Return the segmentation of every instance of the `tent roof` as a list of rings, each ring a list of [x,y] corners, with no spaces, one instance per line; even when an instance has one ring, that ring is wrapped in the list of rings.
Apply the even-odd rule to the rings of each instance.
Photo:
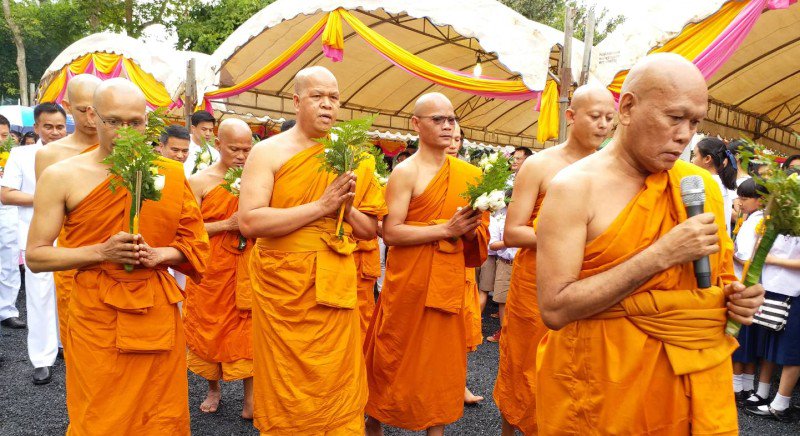
[[[257,13],[236,30],[212,55],[211,67],[199,81],[199,90],[238,84],[284,51],[326,13],[340,7],[347,9],[358,19],[383,36],[415,54],[442,67],[471,72],[480,51],[484,76],[506,79],[521,78],[530,90],[543,90],[549,71],[555,69],[564,33],[531,21],[494,0],[312,0],[305,1],[278,0]],[[341,118],[346,119],[377,112],[376,128],[409,131],[411,113],[415,100],[424,92],[439,91],[450,97],[468,137],[474,140],[493,143],[534,146],[537,116],[535,109],[536,101],[509,101],[475,96],[429,83],[395,67],[372,49],[345,24],[344,61],[335,64],[323,56],[319,40],[280,73],[250,91],[224,100],[226,108],[241,114],[268,115],[274,118],[293,117],[292,94],[293,77],[301,68],[312,65],[325,65],[337,76],[342,94]],[[574,39],[571,66],[575,77],[580,73],[583,43]]]

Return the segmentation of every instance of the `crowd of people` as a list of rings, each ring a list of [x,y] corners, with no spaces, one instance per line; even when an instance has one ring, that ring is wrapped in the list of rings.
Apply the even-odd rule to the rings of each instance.
[[[696,145],[691,163],[679,159],[706,113],[708,96],[704,78],[693,64],[676,55],[648,55],[629,71],[617,103],[609,90],[591,85],[576,88],[565,116],[570,127],[565,143],[534,153],[522,146],[509,155],[508,207],[491,214],[470,208],[463,194],[482,172],[461,156],[464,136],[451,103],[442,93],[425,93],[416,101],[411,119],[419,143],[395,155],[388,184],[380,183],[372,157],[340,176],[321,170],[324,138],[337,121],[340,95],[335,76],[323,67],[309,67],[296,74],[293,100],[297,119],[255,146],[249,125],[236,118],[217,121],[210,112],[196,111],[189,126],[169,125],[153,147],[160,155],[153,169],[165,178],[160,200],[143,202],[137,232],[127,226],[132,194],[113,187],[106,163],[122,126],[144,131],[147,121],[145,95],[128,80],[78,75],[70,80],[63,106],[45,102],[34,108],[36,143],[13,147],[3,169],[0,214],[0,317],[5,328],[27,328],[33,384],[49,384],[54,360],[64,354],[70,434],[189,434],[188,370],[209,382],[200,411],[213,414],[221,404],[220,382],[243,381],[242,415],[263,434],[382,434],[385,425],[437,435],[463,415],[464,405],[484,400],[466,386],[467,355],[485,340],[499,343],[500,357],[493,397],[501,413],[502,434],[738,434],[737,403],[755,415],[792,420],[790,399],[800,374],[800,304],[791,304],[800,294],[800,237],[780,236],[766,262],[761,285],[741,285],[742,267],[750,258],[763,208],[758,164],[744,168],[740,155],[747,145],[707,137]],[[682,178],[695,175],[706,181],[706,212],[688,218],[679,197]],[[789,302],[788,322],[779,332],[751,322],[764,300]],[[502,328],[484,339],[480,320],[490,296],[497,305]],[[699,290],[691,263],[707,255],[714,285]],[[23,275],[26,296],[27,324],[15,306]],[[745,324],[738,340],[723,333],[728,319]],[[224,178],[234,168],[244,168],[235,193]],[[775,367],[782,366],[778,394],[768,399]],[[8,121],[0,117],[0,141],[12,134]],[[73,115],[76,132],[66,135],[66,111]],[[786,159],[787,172],[800,165],[800,155]]]

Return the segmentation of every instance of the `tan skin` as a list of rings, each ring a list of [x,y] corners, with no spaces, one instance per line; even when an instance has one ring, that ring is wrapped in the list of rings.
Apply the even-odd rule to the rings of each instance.
[[[75,123],[75,132],[61,139],[49,143],[37,151],[35,159],[35,172],[37,181],[44,169],[55,163],[77,155],[81,153],[98,142],[96,126],[88,113],[88,109],[92,104],[94,92],[101,81],[96,76],[82,74],[72,78],[68,84],[67,93],[67,99],[63,101],[63,108],[72,115]]]
[[[386,194],[388,213],[383,222],[384,242],[388,245],[421,245],[448,238],[462,238],[468,241],[474,240],[476,236],[475,230],[480,223],[481,212],[468,208],[462,208],[446,223],[422,227],[405,224],[409,205],[412,198],[421,195],[444,163],[447,157],[446,150],[451,147],[456,130],[454,125],[445,120],[442,124],[438,125],[429,117],[434,116],[454,117],[453,106],[443,94],[433,93],[424,95],[417,101],[412,119],[412,126],[419,136],[420,145],[418,151],[399,165],[393,172],[387,185]],[[383,435],[381,423],[372,417],[368,417],[366,424],[366,434],[372,436]],[[445,426],[436,426],[427,429],[427,435],[443,435]]]
[[[566,112],[567,123],[571,126],[566,142],[536,153],[522,162],[516,175],[511,202],[508,206],[502,244],[508,247],[521,247],[535,250],[537,246],[537,236],[535,230],[528,223],[533,212],[537,197],[541,194],[545,194],[551,181],[561,170],[593,153],[610,134],[616,112],[613,97],[606,89],[587,86],[583,86],[575,90],[570,106]],[[512,436],[515,428],[502,417],[501,430],[503,436]]]
[[[183,139],[175,137],[168,137],[166,143],[159,143],[157,150],[163,157],[183,163],[187,160],[190,145],[190,141],[187,139]]]
[[[200,145],[206,142],[211,142],[213,145],[214,133],[214,123],[210,121],[199,122],[196,126],[190,126],[190,133],[191,137],[195,144]]]
[[[56,271],[75,269],[103,262],[140,265],[150,269],[160,265],[178,265],[186,261],[184,254],[173,247],[150,247],[139,234],[120,232],[101,243],[74,248],[54,247],[53,243],[57,237],[66,214],[75,209],[90,192],[108,177],[108,166],[101,161],[109,155],[113,147],[113,141],[117,135],[115,130],[99,120],[98,113],[107,120],[119,120],[141,131],[145,128],[145,98],[135,86],[123,79],[112,79],[99,86],[94,99],[94,105],[88,112],[98,127],[99,148],[56,163],[45,169],[40,178],[34,202],[34,213],[28,238],[27,257],[28,266],[33,272]]]
[[[203,170],[199,171],[189,178],[189,183],[199,205],[201,205],[206,195],[223,182],[225,174],[231,167],[243,167],[252,148],[251,130],[243,121],[236,119],[230,119],[222,122],[219,127],[218,136],[220,155],[220,160]],[[221,388],[219,380],[207,380],[209,387],[206,397],[199,407],[202,412],[207,413],[217,412],[221,398]],[[233,213],[228,219],[211,222],[205,222],[205,229],[210,237],[225,231],[239,231],[237,213]],[[244,401],[241,416],[245,419],[253,419],[253,379],[250,377],[243,380],[244,388]]]
[[[35,132],[40,136],[41,140],[44,145],[62,138],[66,135],[66,118],[59,112],[55,112],[51,113],[43,112],[35,123],[34,128]],[[10,188],[3,186],[0,190],[0,201],[5,205],[25,206],[28,207],[33,206],[34,196],[16,189]]]
[[[244,167],[239,207],[239,228],[243,236],[250,238],[284,236],[323,217],[336,218],[341,204],[348,203],[343,219],[352,226],[355,239],[372,240],[377,236],[377,219],[349,206],[354,196],[356,177],[354,173],[348,172],[336,178],[327,188],[318,200],[290,208],[274,208],[269,206],[276,172],[292,157],[303,150],[317,145],[313,138],[324,137],[335,123],[339,105],[338,85],[332,74],[324,69],[314,68],[300,71],[293,100],[297,114],[297,124],[292,128],[257,144]]]
[[[591,317],[618,303],[649,278],[675,265],[686,263],[719,251],[717,229],[713,214],[707,213],[692,217],[671,230],[660,239],[625,262],[602,273],[583,279],[578,279],[586,244],[604,232],[623,209],[640,190],[649,174],[672,168],[704,117],[707,109],[707,92],[704,79],[693,65],[674,55],[650,56],[631,70],[620,100],[619,119],[620,126],[614,140],[604,149],[562,171],[549,185],[548,196],[539,218],[539,237],[537,251],[537,278],[539,301],[543,320],[550,329],[558,330],[572,322]],[[725,286],[729,318],[750,325],[754,313],[763,301],[763,287],[757,285],[746,289],[741,283],[735,282]]]

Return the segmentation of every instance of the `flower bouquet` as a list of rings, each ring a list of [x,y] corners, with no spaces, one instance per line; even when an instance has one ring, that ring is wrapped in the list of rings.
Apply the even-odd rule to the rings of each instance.
[[[233,195],[238,198],[240,194],[241,180],[243,169],[243,167],[233,167],[228,169],[223,179],[224,181],[222,185],[223,189],[224,189]],[[247,240],[239,233],[237,249],[241,251],[245,251]]]
[[[754,151],[741,150],[741,155],[745,166],[752,161],[769,167],[762,177],[754,177],[755,182],[764,187],[767,192],[761,199],[764,206],[764,217],[757,227],[757,240],[751,259],[745,263],[743,274],[743,283],[747,288],[759,283],[766,259],[778,235],[800,236],[800,179],[796,173],[789,174],[780,167],[773,154],[762,147],[751,142]],[[734,337],[738,335],[741,325],[736,321],[728,320],[725,332]]]
[[[211,152],[212,143],[214,142],[214,139],[210,140],[203,141],[203,143],[195,158],[194,167],[191,174],[194,174],[199,171],[207,168],[214,163],[213,156]]]
[[[118,130],[118,137],[114,142],[113,151],[102,161],[111,167],[107,170],[113,177],[110,184],[110,189],[115,193],[117,189],[124,188],[131,194],[131,207],[129,215],[129,232],[135,234],[139,232],[139,217],[142,203],[146,200],[159,201],[165,184],[165,176],[159,173],[159,167],[157,161],[159,156],[154,150],[151,144],[157,139],[164,124],[161,118],[151,112],[148,118],[148,124],[145,134],[129,127],[124,127]],[[133,272],[133,265],[125,264],[125,271]]]
[[[387,185],[390,172],[383,153],[382,153],[378,147],[373,147],[372,153],[375,159],[375,175],[376,179],[381,186],[384,187]]]
[[[373,145],[370,141],[368,132],[376,116],[367,117],[338,123],[332,128],[329,136],[315,140],[324,146],[324,152],[317,156],[321,162],[320,171],[326,171],[339,176],[357,168],[359,164],[370,156]],[[340,208],[336,228],[336,235],[341,239],[344,235],[343,221],[346,205],[342,204]]]
[[[506,195],[507,183],[508,179],[512,173],[510,167],[508,158],[498,153],[494,153],[480,158],[478,165],[483,170],[483,174],[480,178],[476,180],[477,184],[469,184],[466,191],[460,195],[468,201],[470,207],[477,210],[495,212],[507,206],[510,200]]]
[[[0,142],[0,174],[2,174],[7,163],[8,158],[11,150],[16,144],[12,136],[9,135],[6,139]]]

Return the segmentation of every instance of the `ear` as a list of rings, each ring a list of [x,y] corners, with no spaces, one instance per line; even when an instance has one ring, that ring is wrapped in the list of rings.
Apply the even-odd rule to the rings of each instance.
[[[71,106],[71,105],[68,100],[64,99],[66,100],[62,100],[61,104],[65,111],[70,114],[75,115],[72,113]]]
[[[632,92],[628,92],[621,95],[619,102],[619,106],[618,117],[620,125],[629,126],[631,119],[631,115],[633,107],[638,103],[637,97]]]
[[[565,112],[565,117],[568,125],[574,124],[575,118],[575,111],[571,108],[567,108]]]
[[[411,121],[412,127],[415,132],[419,133],[420,129],[419,128],[419,118],[415,117],[417,116],[412,116]]]
[[[297,94],[293,94],[293,102],[296,113],[297,112],[299,111],[300,99],[299,95]]]

